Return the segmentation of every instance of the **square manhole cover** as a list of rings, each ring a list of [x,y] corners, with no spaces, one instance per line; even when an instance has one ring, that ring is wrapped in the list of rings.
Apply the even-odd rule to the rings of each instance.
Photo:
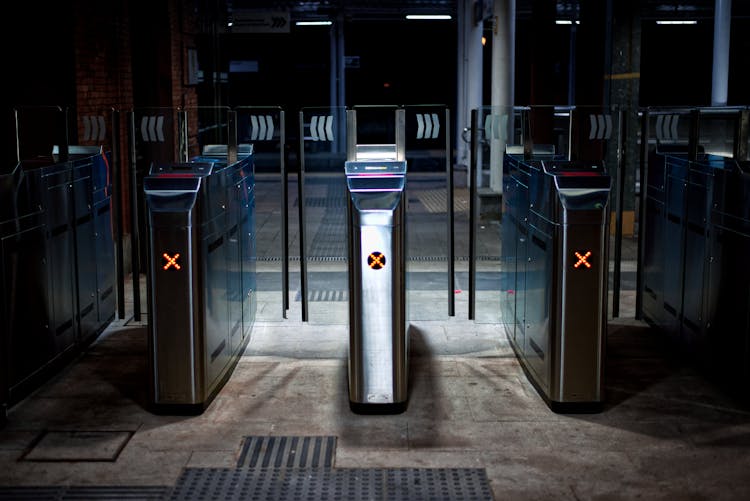
[[[30,461],[115,461],[134,433],[130,431],[44,431],[32,445],[31,449],[23,456],[21,460]]]

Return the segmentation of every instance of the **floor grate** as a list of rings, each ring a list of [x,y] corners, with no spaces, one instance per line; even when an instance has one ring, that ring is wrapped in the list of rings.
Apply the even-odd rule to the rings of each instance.
[[[167,499],[172,488],[165,486],[71,486],[66,489],[61,499],[65,501],[82,500],[96,500],[107,501],[105,500],[131,501],[162,500]]]
[[[348,301],[348,291],[322,290],[313,290],[308,292],[308,301],[313,302],[317,302],[321,301],[325,302],[329,301],[334,302],[341,302]],[[298,290],[293,301],[297,302],[301,301],[301,291]]]
[[[332,436],[249,436],[244,439],[237,467],[240,468],[333,468],[336,445],[336,437]]]
[[[62,499],[62,495],[65,489],[64,487],[49,487],[45,486],[39,487],[31,487],[19,486],[17,487],[0,487],[0,500],[26,500],[43,501],[52,500],[56,501]]]
[[[178,480],[171,499],[240,500],[319,500],[346,501],[369,500],[411,501],[428,500],[474,501],[493,500],[485,469],[443,468],[392,468],[364,469],[356,468],[324,469],[240,469],[218,468],[186,468]]]

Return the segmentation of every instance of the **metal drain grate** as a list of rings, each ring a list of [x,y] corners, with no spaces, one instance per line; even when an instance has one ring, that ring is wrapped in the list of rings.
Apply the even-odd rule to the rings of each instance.
[[[52,500],[56,501],[62,499],[63,487],[0,487],[0,500],[28,500],[41,501]]]
[[[237,466],[239,468],[332,468],[336,446],[336,437],[332,436],[250,436],[245,437]]]
[[[178,480],[171,498],[177,500],[191,499],[232,500],[318,500],[323,499],[335,501],[375,500],[404,501],[435,500],[468,501],[493,500],[485,469],[438,468],[358,469],[354,468],[336,469],[268,469],[186,468]]]
[[[340,302],[348,301],[348,291],[318,290],[308,291],[308,301],[313,302],[323,301]],[[298,290],[293,301],[297,302],[301,301],[301,291]]]
[[[104,501],[109,500],[145,500],[163,500],[167,498],[171,490],[171,487],[160,486],[70,486],[63,494],[61,499],[65,501],[80,500],[100,500]]]

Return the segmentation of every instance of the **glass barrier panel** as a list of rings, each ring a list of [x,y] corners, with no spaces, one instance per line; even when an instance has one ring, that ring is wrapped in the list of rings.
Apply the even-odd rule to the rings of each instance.
[[[699,151],[708,155],[714,155],[729,158],[734,157],[735,143],[735,133],[740,116],[738,111],[725,113],[701,113],[700,117],[698,142],[699,146]]]
[[[185,144],[180,148],[186,148],[188,159],[206,153],[206,147],[212,145],[221,145],[225,146],[229,144],[229,107],[189,107],[181,109],[186,118],[187,126],[183,126],[182,133],[186,139],[180,139]]]
[[[682,153],[687,154],[690,135],[690,110],[686,109],[676,110],[649,110],[649,151],[654,151],[674,153]]]
[[[251,144],[253,150],[255,174],[255,214],[254,229],[256,253],[257,306],[256,321],[280,321],[285,317],[289,302],[284,300],[284,270],[289,251],[295,256],[299,256],[296,239],[289,239],[290,233],[285,223],[290,222],[292,236],[298,233],[296,209],[289,200],[296,200],[297,188],[297,177],[294,173],[289,178],[292,197],[287,195],[286,175],[287,157],[284,112],[280,107],[243,107],[235,108],[237,115],[237,138],[239,155]],[[297,259],[293,284],[299,284],[299,263]]]
[[[302,215],[299,236],[302,240],[301,268],[307,291],[306,301],[309,323],[336,324],[348,324],[347,210],[347,192],[344,168],[347,142],[346,109],[342,107],[328,108],[303,108],[300,112],[299,128],[301,196],[295,197],[293,193],[290,199],[296,199],[293,205],[302,204]],[[295,302],[302,301],[303,287],[301,286],[294,298]],[[298,244],[298,240],[292,239],[291,245]]]
[[[133,126],[132,132],[129,127],[130,151],[135,153],[126,169],[131,172],[135,170],[139,242],[139,261],[141,270],[146,270],[147,262],[147,235],[145,198],[143,192],[143,180],[149,173],[152,165],[182,161],[179,155],[180,149],[178,125],[178,111],[174,108],[137,108],[132,111],[131,117]]]
[[[507,148],[523,150],[523,124],[521,120],[521,111],[508,107],[486,107],[478,109],[478,128],[476,132],[476,150],[472,153],[476,160],[477,178],[468,180],[468,186],[456,188],[456,223],[457,289],[469,292],[470,283],[474,283],[474,320],[483,323],[502,323],[501,304],[501,290],[509,288],[504,282],[504,264],[502,260],[502,245],[501,230],[504,168],[503,155]],[[468,202],[471,191],[475,194],[471,204],[475,209],[473,227],[468,229],[469,237],[460,238],[468,232],[459,228],[468,228],[471,221],[470,206],[461,211],[460,199]],[[473,270],[469,266],[469,241],[473,237],[475,253]],[[475,183],[476,190],[471,190],[471,181]],[[473,271],[474,277],[468,275]]]
[[[450,115],[447,107],[440,105],[405,106],[405,140],[407,168],[406,197],[406,235],[407,309],[410,320],[434,320],[448,317],[449,303],[454,292],[449,283],[452,254],[450,247],[452,230],[450,212],[454,209],[449,206],[451,198],[449,191],[450,162],[452,158],[450,143]],[[384,120],[393,125],[393,110]],[[392,142],[394,136],[390,135],[386,142]],[[469,205],[464,197],[463,206]],[[361,119],[358,111],[358,125]]]
[[[69,144],[70,127],[69,122],[69,110],[63,107],[55,106],[24,106],[15,109],[17,156],[19,161],[26,160],[40,160],[45,159],[52,161],[53,150],[55,145],[65,145]]]

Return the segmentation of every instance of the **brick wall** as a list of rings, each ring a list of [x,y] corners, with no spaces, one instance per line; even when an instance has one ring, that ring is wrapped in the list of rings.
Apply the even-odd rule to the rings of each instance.
[[[196,47],[196,34],[198,27],[198,23],[193,6],[194,2],[185,0],[169,0],[169,14],[171,39],[172,81],[172,106],[188,110],[188,122],[189,126],[188,133],[189,155],[198,155],[198,118],[197,113],[198,99],[195,87],[187,85],[188,49]]]
[[[134,97],[133,45],[131,38],[131,9],[127,0],[102,1],[92,0],[74,0],[73,4],[75,24],[73,45],[75,56],[75,113],[71,114],[71,120],[75,120],[73,143],[87,145],[103,145],[110,150],[112,146],[112,110],[120,110],[119,160],[122,167],[123,225],[125,232],[129,232],[129,161],[127,112],[139,106]],[[153,0],[166,2],[168,9],[169,29],[162,32],[169,37],[170,53],[171,101],[158,104],[164,107],[195,109],[198,105],[196,89],[186,84],[187,49],[195,46],[195,36],[198,28],[193,5],[189,0]],[[190,154],[197,154],[197,111],[192,111],[189,119],[190,127],[189,134]],[[106,130],[103,139],[101,132],[103,125]]]
[[[74,39],[76,101],[74,114],[76,137],[71,137],[71,143],[87,145],[104,145],[107,150],[113,148],[113,110],[119,110],[119,128],[120,132],[118,144],[123,204],[125,209],[129,208],[127,167],[128,163],[127,116],[125,112],[133,108],[133,81],[128,4],[126,0],[106,2],[91,0],[77,0],[73,5],[75,22]],[[123,226],[128,227],[128,211],[123,210]],[[106,130],[102,134],[102,124]]]

